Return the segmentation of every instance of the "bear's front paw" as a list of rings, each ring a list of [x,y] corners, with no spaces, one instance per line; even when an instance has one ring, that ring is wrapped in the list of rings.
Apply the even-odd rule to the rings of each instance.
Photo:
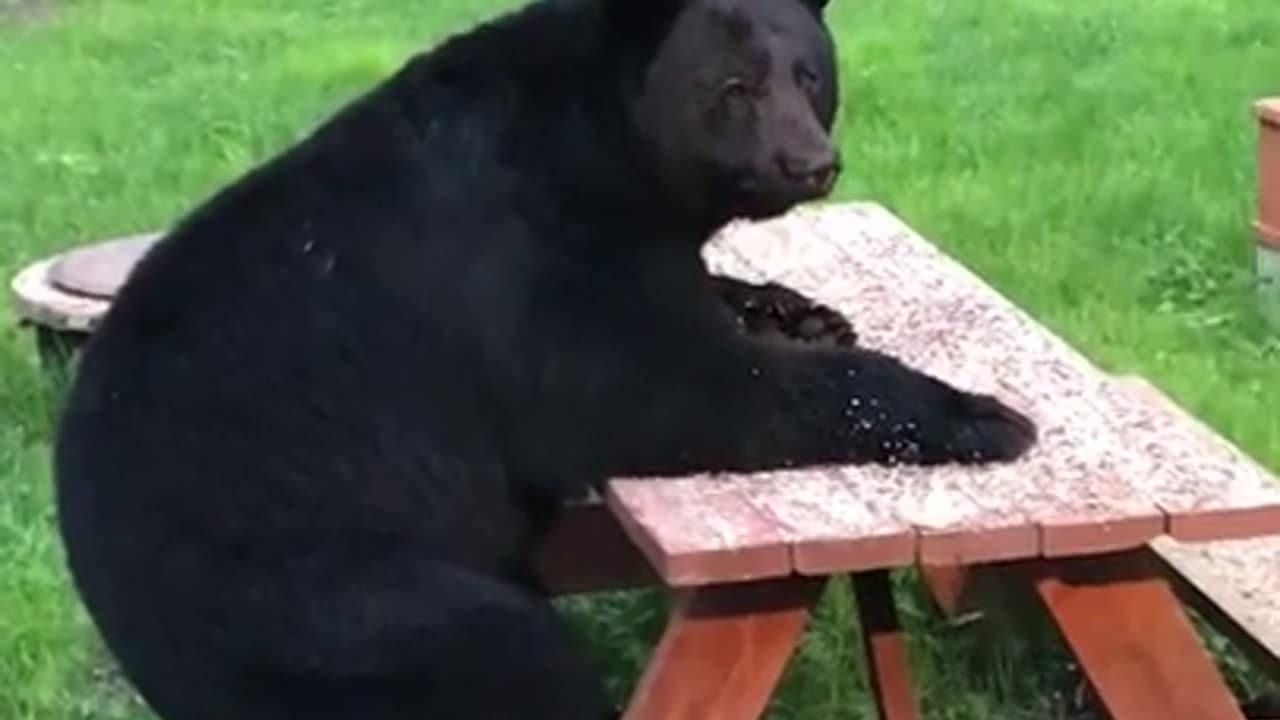
[[[759,337],[777,337],[812,344],[844,348],[856,346],[857,335],[847,318],[833,308],[815,301],[788,287],[771,282],[763,285],[751,287],[751,291],[733,299],[737,301],[736,312],[747,333]]]
[[[1036,424],[1027,416],[989,395],[963,393],[953,412],[952,419],[953,434],[948,443],[948,453],[955,461],[969,464],[1015,460],[1025,454],[1036,442],[1038,435]]]

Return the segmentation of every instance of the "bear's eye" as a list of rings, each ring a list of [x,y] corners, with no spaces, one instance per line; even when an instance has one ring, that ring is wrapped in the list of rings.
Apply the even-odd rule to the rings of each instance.
[[[801,88],[806,92],[811,94],[817,91],[818,87],[818,78],[815,72],[803,63],[797,63],[795,70],[796,81]]]
[[[741,101],[746,99],[749,94],[749,89],[747,85],[741,78],[735,77],[730,77],[723,82],[720,90],[720,94],[723,99],[733,101]]]

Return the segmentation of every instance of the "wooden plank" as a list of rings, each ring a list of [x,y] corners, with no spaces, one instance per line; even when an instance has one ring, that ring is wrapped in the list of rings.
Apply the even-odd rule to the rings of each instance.
[[[916,555],[917,538],[914,528],[877,507],[877,488],[851,485],[831,469],[818,468],[811,471],[786,471],[756,475],[743,484],[743,492],[748,501],[762,513],[772,518],[785,535],[791,550],[791,569],[801,574],[822,575],[853,569],[889,567],[909,564]]]
[[[1259,241],[1280,250],[1280,98],[1271,98],[1257,102],[1255,108],[1259,123],[1258,154],[1257,158],[1258,182],[1257,216],[1254,223]]]
[[[1152,497],[1169,516],[1169,535],[1187,541],[1236,538],[1275,533],[1280,525],[1280,488],[1271,474],[1143,379],[1131,376],[1112,381],[1115,391],[1104,394],[1113,400],[1110,413],[1128,426],[1134,454],[1122,457],[1125,466],[1122,472]],[[1148,482],[1150,473],[1159,482]]]
[[[821,579],[793,578],[766,582],[685,590],[679,594],[666,630],[636,687],[622,720],[753,720],[762,716],[772,693],[809,620],[811,609],[825,584]]]
[[[1150,545],[1151,552],[1183,601],[1195,608],[1216,629],[1227,637],[1259,669],[1280,683],[1280,538],[1269,537],[1187,544],[1168,537],[1155,539]]]
[[[909,664],[902,630],[898,618],[889,575],[884,569],[854,574],[852,579],[858,606],[871,689],[876,699],[878,720],[914,720],[919,716],[910,680]]]
[[[733,582],[786,576],[791,570],[789,535],[773,518],[751,504],[742,491],[743,478],[727,476],[722,478],[710,477],[641,479],[624,479],[611,482],[606,490],[606,501],[619,520],[623,529],[649,560],[663,580],[672,587],[685,587],[717,582]]]
[[[922,556],[962,557],[975,562],[1024,556],[1035,551],[1034,527],[1019,515],[994,522],[987,507],[966,493],[954,477],[932,475],[909,468],[864,472],[857,468],[829,468],[773,473],[769,483],[756,483],[753,476],[748,494],[755,507],[776,518],[785,531],[793,553],[793,569],[800,573],[820,574],[894,567],[910,564]]]
[[[1037,563],[1033,572],[1033,584],[1111,716],[1117,720],[1244,720],[1236,703],[1167,583],[1150,567],[1142,562],[1140,553],[1132,552],[1094,558]]]
[[[1033,556],[1037,553],[1038,539],[1034,521],[1019,508],[1010,508],[999,495],[972,491],[982,484],[973,476],[982,474],[959,471],[943,474],[917,468],[899,468],[877,484],[901,488],[890,511],[915,526],[920,536],[916,562],[928,564],[950,563],[972,564]]]

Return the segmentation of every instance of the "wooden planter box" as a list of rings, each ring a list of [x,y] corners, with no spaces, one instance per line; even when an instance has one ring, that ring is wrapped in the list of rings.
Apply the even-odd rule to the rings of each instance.
[[[1257,214],[1253,224],[1255,232],[1255,270],[1257,274],[1260,304],[1263,313],[1274,326],[1280,329],[1280,98],[1269,98],[1258,102],[1254,107],[1259,121]]]
[[[1257,103],[1255,107],[1260,126],[1258,157],[1258,215],[1254,226],[1260,242],[1280,249],[1280,98],[1271,98]]]

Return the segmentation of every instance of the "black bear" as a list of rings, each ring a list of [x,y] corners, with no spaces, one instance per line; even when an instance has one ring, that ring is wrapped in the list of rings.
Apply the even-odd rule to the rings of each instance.
[[[138,264],[83,353],[61,417],[54,452],[59,524],[77,591],[127,677],[165,720],[598,720],[614,713],[596,676],[532,576],[530,555],[561,502],[618,475],[757,469],[831,462],[983,462],[1016,458],[1035,441],[1031,421],[991,397],[964,392],[854,343],[848,327],[784,288],[710,277],[699,250],[731,218],[768,218],[829,193],[839,168],[829,135],[838,99],[834,50],[819,0],[542,0],[491,20],[423,52],[311,133],[190,211]],[[769,324],[793,335],[835,333],[832,342],[780,342],[751,330]]]

